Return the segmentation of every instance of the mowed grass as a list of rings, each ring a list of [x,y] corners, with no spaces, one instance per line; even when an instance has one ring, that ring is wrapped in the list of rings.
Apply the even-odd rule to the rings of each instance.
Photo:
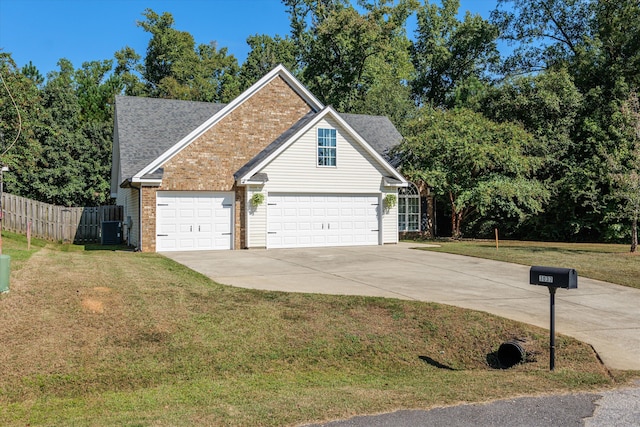
[[[461,241],[438,241],[439,247],[420,248],[420,249],[457,254],[527,265],[538,265],[571,268],[577,269],[578,275],[636,288],[640,288],[640,252],[633,254],[629,252],[629,245],[586,243],[578,243],[535,242],[503,240],[499,242],[497,250],[495,241],[465,240]]]
[[[148,425],[283,426],[410,408],[420,408],[533,394],[601,389],[622,383],[639,372],[608,372],[599,362],[591,347],[566,336],[557,336],[556,371],[548,372],[548,331],[486,314],[443,305],[377,298],[299,294],[247,290],[220,285],[160,255],[39,243],[25,255],[12,272],[10,293],[0,295],[0,425],[144,426]],[[507,370],[496,369],[495,353],[502,342],[515,338],[527,339],[528,361]],[[5,238],[5,249],[19,255],[24,240]]]

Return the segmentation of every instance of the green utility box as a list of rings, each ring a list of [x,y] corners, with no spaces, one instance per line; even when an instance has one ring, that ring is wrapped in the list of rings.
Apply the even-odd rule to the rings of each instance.
[[[9,292],[10,265],[10,255],[0,255],[0,293]]]

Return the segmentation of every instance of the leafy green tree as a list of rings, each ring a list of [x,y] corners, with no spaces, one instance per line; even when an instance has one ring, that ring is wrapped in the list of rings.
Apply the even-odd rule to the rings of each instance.
[[[194,65],[196,71],[192,86],[194,93],[192,99],[201,101],[229,103],[241,93],[242,89],[240,78],[240,68],[236,59],[233,55],[229,55],[226,47],[218,49],[215,41],[208,44],[200,44],[197,49],[198,62]]]
[[[521,237],[535,239],[574,239],[576,234],[582,232],[585,215],[583,200],[595,200],[599,198],[597,186],[585,184],[585,172],[577,155],[580,149],[575,140],[576,131],[581,123],[584,106],[584,99],[567,70],[562,69],[557,71],[550,70],[531,76],[520,76],[508,79],[501,84],[486,90],[481,100],[479,109],[490,119],[500,122],[519,122],[536,139],[536,154],[546,159],[543,166],[537,173],[538,178],[547,182],[553,196],[544,212],[528,219],[521,228]]]
[[[353,111],[364,114],[387,116],[395,125],[398,129],[402,129],[406,121],[415,115],[417,109],[411,97],[410,86],[406,83],[412,78],[414,70],[409,57],[410,40],[401,33],[394,37],[385,53],[371,58],[363,74],[363,86],[368,88],[366,94],[354,103]]]
[[[109,61],[86,63],[77,71],[68,60],[62,59],[59,63],[59,71],[51,72],[40,90],[30,78],[14,71],[13,76],[14,88],[23,104],[19,106],[23,120],[23,133],[19,141],[7,152],[5,161],[9,165],[11,172],[7,174],[7,191],[37,200],[60,205],[91,206],[105,203],[108,199],[112,126],[112,114],[113,96],[121,90],[115,77],[107,77],[110,70]],[[29,91],[21,91],[20,87]],[[34,95],[26,96],[30,92]]]
[[[138,26],[151,35],[144,60],[143,77],[151,94],[157,93],[163,79],[175,76],[177,81],[185,78],[184,72],[189,64],[193,65],[197,60],[195,49],[195,42],[193,36],[187,32],[177,30],[173,28],[174,22],[173,16],[168,11],[160,15],[150,9],[146,9],[143,14],[145,19],[137,22]]]
[[[135,52],[135,50],[128,46],[116,52],[114,56],[116,61],[116,65],[113,73],[120,78],[124,86],[124,94],[130,96],[144,96],[147,92],[147,88],[141,80],[141,77],[143,70],[142,64],[140,62],[141,56]]]
[[[283,0],[288,7],[291,22],[292,34],[299,56],[298,63],[302,70],[302,79],[309,89],[324,102],[343,112],[357,112],[356,107],[365,97],[371,86],[370,82],[365,80],[367,68],[375,57],[384,57],[394,44],[392,39],[404,36],[404,24],[415,6],[415,0],[401,0],[394,5],[391,0],[382,0],[375,2],[359,2],[359,6],[364,10],[362,14],[346,1],[336,0]]]
[[[9,171],[3,174],[4,190],[9,193],[28,196],[30,182],[35,173],[36,163],[41,147],[34,133],[41,113],[41,95],[38,87],[33,79],[34,73],[23,74],[17,67],[10,54],[0,52],[0,115],[0,164],[8,166]]]
[[[76,161],[78,150],[82,150],[83,140],[80,131],[80,116],[81,110],[75,90],[73,65],[67,59],[61,59],[58,63],[59,71],[49,73],[47,81],[42,92],[42,112],[38,125],[35,130],[36,138],[40,141],[41,151],[36,159],[37,172],[31,179],[31,191],[34,199],[54,204],[71,206],[76,204],[76,196],[82,193],[82,174],[85,170],[79,169]]]
[[[113,61],[109,60],[97,61],[85,62],[80,69],[75,71],[73,86],[77,95],[81,110],[80,122],[110,122],[113,118],[113,111],[114,97],[122,91],[124,85],[121,79],[115,74],[111,74]]]
[[[244,64],[241,66],[240,76],[242,83],[242,87],[246,89],[278,65],[282,64],[294,74],[299,72],[297,65],[295,44],[291,38],[287,36],[283,38],[277,35],[273,37],[266,35],[256,35],[248,36],[247,43],[251,49]]]
[[[402,162],[402,173],[415,182],[424,183],[446,199],[450,207],[452,236],[456,238],[462,237],[464,223],[478,217],[485,221],[499,222],[512,221],[520,223],[529,216],[541,212],[549,198],[549,192],[545,185],[535,178],[535,172],[541,167],[542,159],[530,153],[535,145],[534,138],[520,126],[510,123],[498,123],[490,121],[480,114],[464,109],[445,111],[424,107],[417,118],[410,122],[405,140],[397,149]]]
[[[611,191],[609,155],[616,157],[626,141],[615,118],[630,88],[640,86],[640,4],[635,0],[501,0],[492,16],[493,23],[500,27],[502,37],[516,44],[514,54],[505,62],[504,71],[511,74],[538,72],[544,74],[567,70],[575,87],[583,99],[574,121],[569,113],[565,118],[575,123],[568,138],[555,138],[556,144],[550,146],[562,163],[553,162],[550,177],[557,191],[553,200],[560,200],[538,222],[539,228],[530,223],[530,229],[546,229],[544,237],[568,240],[615,240],[623,237],[618,223],[613,220],[617,207],[609,196]],[[534,107],[530,117],[535,118],[537,111]],[[564,174],[560,174],[560,165],[564,166]]]
[[[593,17],[593,0],[498,0],[497,7],[492,13],[491,20],[500,30],[500,37],[515,46],[514,53],[506,60],[504,71],[511,74],[527,73],[543,70],[555,65],[565,66],[569,63],[574,63],[576,58],[588,49],[588,39],[593,36],[591,29],[591,21]]]
[[[40,72],[34,64],[30,60],[29,63],[23,67],[21,71],[24,76],[30,79],[38,86],[42,85],[44,82],[44,78]]]
[[[146,19],[138,22],[139,26],[151,35],[143,65],[140,69],[149,95],[155,97],[215,102],[228,102],[240,93],[241,87],[238,75],[240,69],[234,56],[228,54],[226,47],[218,50],[215,42],[196,46],[194,38],[189,32],[173,29],[174,21],[173,16],[165,11],[161,16],[149,8],[142,14]],[[138,68],[129,62],[135,58],[134,53],[124,50],[120,55],[119,64],[123,73]],[[134,80],[132,88],[136,87]]]
[[[489,69],[499,63],[499,56],[496,43],[498,29],[478,15],[473,15],[467,12],[462,22],[458,20],[457,15],[460,4],[459,0],[443,0],[441,8],[427,0],[417,13],[418,25],[411,51],[411,59],[415,68],[415,77],[411,83],[413,94],[418,104],[450,107],[455,104],[455,89],[468,80],[486,80]]]
[[[607,156],[612,169],[609,174],[613,184],[611,196],[618,204],[618,209],[613,216],[619,218],[630,220],[631,224],[631,243],[630,252],[636,252],[638,245],[638,220],[640,216],[640,103],[636,92],[632,91],[621,107],[619,117],[621,124],[621,132],[627,136],[627,143],[613,155]]]

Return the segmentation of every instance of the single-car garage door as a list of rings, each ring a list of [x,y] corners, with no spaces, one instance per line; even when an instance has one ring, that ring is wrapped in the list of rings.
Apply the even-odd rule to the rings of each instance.
[[[274,194],[270,193],[268,197],[267,228],[268,232],[267,241],[267,248],[284,248],[305,247],[371,245],[379,245],[379,198],[375,195],[312,195]]]
[[[232,234],[234,193],[189,192],[157,191],[156,249],[158,252],[167,251],[178,251],[232,249],[233,236]]]

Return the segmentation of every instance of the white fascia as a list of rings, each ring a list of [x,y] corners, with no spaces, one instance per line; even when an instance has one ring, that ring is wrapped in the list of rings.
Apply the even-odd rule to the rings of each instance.
[[[138,187],[141,185],[146,186],[160,186],[162,183],[162,179],[158,178],[154,179],[150,179],[138,178],[135,176],[131,179],[131,183],[134,184],[134,183],[139,184]]]
[[[398,188],[407,187],[409,186],[408,181],[406,181],[406,179],[402,182],[394,182],[389,180],[385,177],[383,177],[383,185],[386,187],[394,187]]]
[[[192,142],[233,111],[274,79],[280,77],[317,112],[323,108],[322,103],[297,80],[284,66],[280,64],[213,116],[169,149],[140,171],[133,177],[132,182],[138,179],[160,167]]]

